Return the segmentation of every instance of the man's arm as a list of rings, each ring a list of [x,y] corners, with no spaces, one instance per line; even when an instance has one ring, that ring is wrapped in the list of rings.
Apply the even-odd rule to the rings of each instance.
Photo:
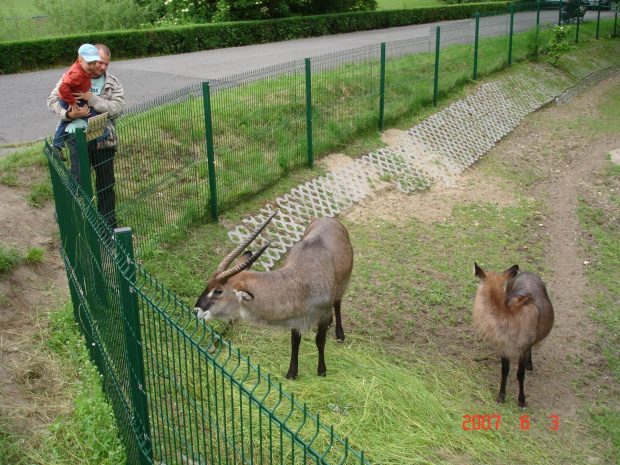
[[[67,110],[63,109],[59,102],[60,100],[59,88],[63,81],[61,78],[47,100],[47,106],[52,112],[59,116],[60,119],[64,121],[70,121],[76,118],[82,118],[90,116],[90,111],[89,106],[79,107],[75,110]]]
[[[61,78],[51,93],[47,100],[47,105],[50,110],[57,115],[58,115],[61,120],[70,122],[71,118],[67,116],[67,111],[62,108],[60,104],[59,88],[63,80]]]

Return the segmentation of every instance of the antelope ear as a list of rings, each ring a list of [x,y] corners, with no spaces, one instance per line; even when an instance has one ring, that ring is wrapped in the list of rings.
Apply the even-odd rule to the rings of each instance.
[[[240,304],[243,300],[248,302],[253,300],[254,299],[254,295],[248,291],[244,283],[243,282],[236,284],[233,289],[237,298]]]
[[[485,272],[476,264],[478,263],[474,263],[474,268],[475,276],[479,278],[480,280],[484,280],[485,278]]]
[[[508,269],[504,272],[504,275],[506,279],[511,279],[515,277],[516,276],[519,269],[519,267],[518,265],[514,265]]]

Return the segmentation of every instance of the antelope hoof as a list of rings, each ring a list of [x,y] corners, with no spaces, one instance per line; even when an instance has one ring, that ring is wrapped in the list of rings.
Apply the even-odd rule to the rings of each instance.
[[[345,335],[343,331],[339,332],[336,332],[337,343],[338,342],[344,342],[345,338]]]
[[[502,405],[504,403],[505,395],[505,394],[500,393],[498,396],[496,401],[497,405]]]
[[[295,380],[297,376],[297,373],[295,372],[289,371],[286,376],[286,379],[293,380]]]

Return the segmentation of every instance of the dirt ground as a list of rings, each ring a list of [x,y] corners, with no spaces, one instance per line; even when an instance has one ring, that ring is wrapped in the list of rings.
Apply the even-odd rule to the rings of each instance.
[[[608,363],[599,346],[601,327],[586,315],[593,310],[583,300],[589,291],[584,272],[593,260],[583,252],[590,239],[584,235],[576,214],[578,198],[596,199],[596,206],[604,211],[611,220],[618,217],[617,207],[605,203],[598,190],[601,181],[599,175],[607,154],[614,152],[620,154],[620,131],[605,136],[573,123],[580,120],[598,121],[598,108],[611,88],[620,86],[619,74],[563,104],[554,104],[527,117],[516,129],[493,148],[485,157],[499,156],[503,163],[513,166],[525,165],[535,168],[542,180],[529,194],[530,198],[546,201],[548,214],[539,214],[540,235],[547,235],[550,240],[549,267],[553,272],[547,285],[555,310],[555,322],[552,332],[533,353],[535,372],[526,374],[526,393],[536,393],[527,399],[533,410],[543,407],[565,421],[579,423],[580,417],[600,394],[605,385],[613,409],[620,391],[609,371]],[[374,195],[348,210],[343,216],[352,221],[363,221],[369,217],[379,217],[399,225],[411,217],[427,222],[445,222],[451,215],[451,209],[456,204],[474,202],[490,202],[500,209],[519,203],[512,192],[504,188],[505,181],[491,176],[477,162],[447,185],[436,184],[413,199],[387,183]],[[484,363],[494,375],[491,382],[494,390],[499,381],[500,367],[498,356],[480,339],[473,347],[464,340],[454,342],[454,330],[447,330],[443,336],[445,343],[433,343],[438,352],[447,358],[462,357]],[[512,364],[508,387],[508,396],[517,396],[516,367]],[[397,140],[399,131],[386,131],[387,140]],[[474,335],[473,328],[464,328],[463,335]],[[463,347],[471,347],[471,353],[463,354]]]
[[[583,302],[583,295],[588,292],[584,270],[590,258],[583,255],[581,227],[576,216],[577,198],[595,196],[601,167],[607,153],[620,148],[620,132],[599,138],[577,128],[564,135],[549,129],[564,124],[568,114],[573,118],[596,118],[599,104],[610,86],[620,86],[620,74],[582,93],[570,103],[549,106],[526,118],[520,126],[493,149],[508,163],[518,164],[524,161],[537,166],[544,179],[530,195],[546,200],[550,214],[541,219],[541,227],[550,236],[552,254],[550,268],[555,271],[550,283],[557,321],[545,346],[534,359],[536,375],[527,377],[527,390],[536,393],[536,402],[565,419],[575,419],[603,384],[611,386],[609,393],[617,399],[618,388],[610,375],[606,360],[597,343],[599,326],[586,316],[589,310]],[[36,409],[33,405],[33,395],[47,390],[58,395],[58,389],[46,375],[44,362],[30,351],[30,343],[46,320],[47,311],[68,300],[67,278],[58,253],[58,234],[51,204],[35,210],[28,205],[28,182],[41,176],[40,168],[28,168],[20,173],[22,186],[15,188],[0,185],[0,243],[22,249],[35,246],[46,250],[45,263],[35,267],[20,267],[10,276],[0,275],[0,423],[20,435],[48,426],[59,412],[53,400],[46,406],[42,396],[38,395]],[[477,164],[456,178],[451,186],[436,185],[414,198],[391,188],[382,189],[344,214],[350,220],[373,215],[396,221],[414,217],[424,221],[441,221],[450,216],[452,206],[459,202],[478,201],[493,202],[501,207],[517,202],[501,186],[501,181],[484,174]],[[578,391],[567,379],[584,379]],[[579,364],[566,364],[567,354],[583,362]],[[497,359],[489,356],[487,363],[499,370]],[[398,137],[398,131],[388,131],[385,137]]]

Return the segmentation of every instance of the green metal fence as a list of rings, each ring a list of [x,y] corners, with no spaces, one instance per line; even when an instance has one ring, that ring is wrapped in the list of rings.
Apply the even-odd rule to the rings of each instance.
[[[545,24],[556,24],[559,18],[558,10],[540,9],[540,2],[519,5],[494,15],[478,16],[471,20],[431,28],[428,37],[370,46],[283,64],[192,86],[136,108],[121,117],[117,125],[122,142],[117,158],[118,216],[122,223],[131,224],[138,239],[139,252],[150,250],[195,219],[217,218],[219,212],[267,187],[296,167],[305,164],[312,166],[314,159],[342,147],[362,132],[373,131],[437,99],[460,83],[500,70],[514,61],[525,59],[531,51],[532,34],[537,33],[536,50],[545,50],[552,35]],[[613,34],[617,21],[600,19],[594,10],[587,13],[596,20],[581,24],[580,35],[606,36]]]
[[[222,211],[269,186],[300,165],[312,166],[315,159],[345,146],[361,133],[374,131],[436,101],[459,84],[492,73],[528,56],[532,49],[532,34],[537,33],[536,50],[545,50],[552,35],[546,24],[553,25],[559,21],[559,9],[541,9],[541,3],[514,4],[507,10],[449,24],[432,26],[427,37],[375,45],[299,60],[191,86],[129,111],[116,122],[121,144],[116,159],[117,217],[122,225],[132,225],[139,255],[152,250],[197,220],[216,219]],[[575,40],[612,35],[618,20],[601,20],[595,11],[589,11],[579,30],[574,25]]]
[[[313,160],[353,140],[362,131],[375,131],[428,104],[460,83],[494,71],[525,57],[532,39],[525,36],[548,15],[557,18],[558,11],[540,10],[536,4],[525,12],[512,10],[499,21],[481,16],[452,25],[433,26],[428,37],[382,44],[293,62],[192,86],[126,112],[116,123],[120,142],[115,158],[116,217],[124,228],[113,230],[96,208],[102,189],[110,189],[97,179],[93,190],[85,134],[77,132],[77,147],[82,175],[79,184],[48,144],[44,149],[49,161],[65,262],[76,319],[103,377],[103,385],[115,412],[131,464],[328,463],[367,463],[360,444],[350,445],[286,393],[246,357],[201,322],[160,283],[135,264],[133,245],[142,255],[177,233],[181,235],[192,221],[216,218],[219,212],[266,188],[300,164],[312,166]],[[614,20],[585,22],[581,31],[610,35],[617,26],[617,15]],[[541,31],[537,45],[544,48],[549,31]]]
[[[250,463],[259,464],[367,464],[362,451],[358,453],[313,414],[287,394],[256,366],[208,327],[152,277],[137,265],[133,256],[132,233],[129,228],[119,228],[112,232],[92,201],[47,144],[44,150],[49,163],[58,215],[62,246],[61,252],[68,274],[70,291],[76,318],[93,358],[103,376],[103,386],[115,412],[119,429],[124,439],[130,464],[175,464],[180,463],[209,464]]]

